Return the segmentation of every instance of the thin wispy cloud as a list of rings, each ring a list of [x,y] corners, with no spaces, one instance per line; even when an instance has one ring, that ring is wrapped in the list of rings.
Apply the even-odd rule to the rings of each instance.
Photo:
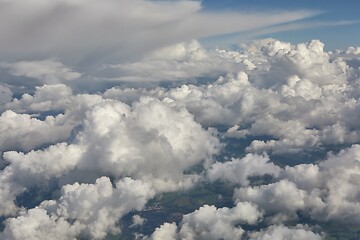
[[[326,27],[335,27],[360,24],[360,20],[343,20],[333,21],[329,20],[327,21],[323,21],[311,19],[302,19],[304,20],[275,24],[270,26],[257,28],[258,29],[251,29],[248,31],[239,32],[222,35],[216,36],[206,37],[200,40],[205,46],[209,48],[220,47],[224,47],[238,43],[246,41],[250,41],[256,39],[276,33],[287,32],[293,32],[301,30],[312,29],[320,29]]]

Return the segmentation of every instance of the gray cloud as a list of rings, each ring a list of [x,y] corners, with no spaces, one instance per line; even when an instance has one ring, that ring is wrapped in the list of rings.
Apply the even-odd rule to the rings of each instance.
[[[17,76],[22,76],[37,79],[41,82],[47,84],[53,84],[65,82],[77,79],[81,76],[81,74],[73,71],[73,70],[65,66],[60,62],[49,59],[51,60],[33,61],[22,61],[11,63],[1,63],[0,66],[9,70],[10,74]]]
[[[197,1],[152,1],[138,0],[134,1],[124,0],[119,1],[109,0],[99,2],[95,0],[74,2],[65,0],[59,0],[48,2],[37,0],[30,3],[25,3],[21,1],[11,1],[1,0],[0,5],[0,29],[1,33],[0,42],[0,51],[5,58],[10,59],[28,56],[61,56],[69,59],[74,58],[79,60],[85,57],[91,58],[98,54],[99,61],[102,57],[128,59],[152,49],[185,40],[219,34],[242,31],[301,19],[311,16],[316,13],[310,11],[245,13],[227,12],[222,13],[201,11],[201,3]]]

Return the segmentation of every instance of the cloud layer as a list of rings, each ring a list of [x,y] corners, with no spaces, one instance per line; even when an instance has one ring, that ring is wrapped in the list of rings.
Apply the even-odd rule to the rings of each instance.
[[[29,58],[42,41],[57,42],[47,38],[58,29],[68,31],[82,27],[83,32],[63,41],[54,52],[79,46],[78,38],[86,36],[90,40],[82,48],[86,53],[98,41],[91,31],[93,24],[98,28],[112,21],[120,25],[118,32],[111,28],[104,30],[109,37],[107,44],[126,48],[125,40],[113,41],[115,34],[130,33],[128,41],[144,33],[138,30],[153,26],[154,31],[167,31],[175,25],[186,27],[175,39],[186,39],[201,26],[204,30],[199,36],[263,26],[255,21],[253,26],[230,26],[217,31],[228,18],[224,18],[210,31],[205,23],[208,18],[219,20],[221,15],[201,12],[199,2],[189,1],[161,2],[107,0],[111,8],[105,10],[110,14],[94,13],[94,23],[83,17],[96,10],[97,2],[92,0],[87,6],[84,1],[43,3],[37,0],[27,13],[16,14],[26,6],[17,2],[0,1],[1,5],[15,16],[8,16],[14,26],[30,19],[41,21],[47,16],[52,20],[45,24],[36,25],[34,33],[27,39],[34,48],[31,52],[14,44],[20,55],[27,53],[29,57],[21,59],[9,58],[1,63],[1,68],[18,83],[9,83],[9,79],[1,80],[0,91],[1,112],[0,119],[0,149],[1,153],[0,188],[0,215],[6,219],[0,237],[6,239],[23,239],[25,234],[30,239],[103,239],[109,234],[121,234],[120,220],[128,214],[136,212],[133,222],[134,229],[153,220],[143,216],[142,211],[150,200],[164,193],[188,190],[197,185],[222,183],[233,188],[231,206],[217,206],[206,203],[195,211],[189,211],[176,222],[163,222],[144,239],[295,239],[322,239],[326,234],[317,224],[332,222],[340,224],[359,223],[360,135],[358,118],[360,114],[360,55],[355,46],[343,52],[327,53],[319,40],[295,45],[271,39],[265,39],[244,44],[237,50],[218,49],[208,50],[195,40],[164,47],[175,40],[165,39],[157,45],[145,46],[150,51],[133,61],[104,64],[100,67],[107,74],[102,81],[140,82],[163,82],[144,88],[140,87],[96,85],[93,79],[79,91],[78,81],[84,81],[83,73],[61,58]],[[293,14],[269,17],[268,25],[305,16]],[[136,12],[121,10],[124,14],[115,15],[119,3],[135,9],[135,3],[139,4]],[[14,27],[13,33],[0,39],[0,45],[23,32]],[[66,16],[69,25],[75,16],[79,17],[68,30],[58,27]],[[199,26],[189,27],[183,17],[199,20]],[[123,24],[123,18],[133,20],[131,27]],[[36,39],[43,31],[50,34],[43,39]],[[44,53],[49,54],[48,46],[44,45]],[[39,194],[24,201],[29,194]],[[18,84],[25,80],[34,84]],[[173,14],[174,5],[180,10]],[[239,17],[252,19],[255,15]],[[160,10],[168,14],[157,15]],[[303,161],[295,158],[299,153]],[[281,158],[288,160],[279,164]],[[153,9],[145,14],[144,9]]]
[[[86,1],[82,0],[76,1],[59,0],[48,2],[37,0],[30,3],[25,3],[21,1],[11,1],[1,0],[0,5],[0,31],[3,33],[0,38],[0,51],[5,58],[32,55],[39,56],[50,55],[67,57],[67,59],[89,57],[100,54],[109,58],[127,58],[141,55],[148,50],[191,39],[220,34],[243,31],[306,18],[315,13],[310,11],[245,13],[228,12],[224,13],[201,11],[201,1],[154,1],[138,0],[134,1],[124,0],[119,1],[109,0],[100,2],[96,0]]]

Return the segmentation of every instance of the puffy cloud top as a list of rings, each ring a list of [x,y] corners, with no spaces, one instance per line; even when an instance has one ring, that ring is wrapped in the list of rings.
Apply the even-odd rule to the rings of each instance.
[[[104,239],[108,233],[121,234],[119,220],[126,215],[133,216],[132,231],[139,231],[153,220],[141,212],[149,200],[166,192],[185,191],[197,184],[229,184],[235,188],[227,198],[234,201],[224,207],[223,202],[206,204],[191,213],[187,212],[177,223],[164,223],[147,236],[136,233],[146,239],[268,239],[320,239],[324,236],[318,228],[302,223],[304,217],[318,223],[335,222],[339,224],[359,222],[359,156],[360,73],[356,49],[350,49],[346,52],[330,53],[324,51],[324,45],[318,40],[294,45],[272,39],[266,39],[244,44],[240,50],[206,49],[197,41],[177,44],[151,51],[131,62],[116,61],[102,65],[102,71],[109,73],[100,84],[97,79],[82,74],[61,58],[39,58],[7,59],[1,63],[2,70],[8,70],[15,82],[1,81],[0,90],[1,114],[0,119],[0,202],[0,215],[6,218],[1,239],[23,239],[25,233],[29,239]],[[148,26],[159,26],[170,19],[181,25],[176,19],[187,16],[205,19],[208,13],[201,12],[199,1],[153,2],[139,0],[136,12],[121,10],[127,18],[142,26],[144,17],[152,18]],[[90,14],[98,3],[91,1],[87,7],[84,1],[44,3],[37,1],[27,14],[28,19],[41,19],[44,13],[52,12],[49,26],[57,26],[68,14],[71,21],[78,12]],[[114,87],[110,81],[145,81],[176,80],[180,82],[144,87],[131,87],[127,84]],[[142,14],[146,8],[170,10],[155,21],[149,12]],[[0,5],[16,13],[21,4],[17,1],[12,2],[0,1]],[[133,2],[108,0],[110,6],[135,6]],[[111,21],[111,17],[96,12],[93,23],[103,25],[102,16]],[[278,158],[287,158],[290,166],[276,165]],[[20,84],[25,78],[36,79],[34,84]],[[77,46],[75,39],[65,40],[61,43]],[[306,165],[291,157],[300,153]],[[87,27],[79,36],[93,36]],[[12,24],[19,24],[25,20],[12,17]],[[38,195],[32,199],[24,203],[24,198],[31,194]],[[79,14],[78,26],[87,25]],[[173,6],[179,7],[179,12],[171,15]],[[34,41],[36,33],[23,41]],[[121,22],[121,17],[115,17],[114,22]],[[317,161],[308,161],[310,157],[316,157]],[[134,36],[140,33],[134,28]],[[84,50],[94,43],[90,41]],[[329,149],[335,152],[325,154]],[[165,39],[166,44],[173,41]]]

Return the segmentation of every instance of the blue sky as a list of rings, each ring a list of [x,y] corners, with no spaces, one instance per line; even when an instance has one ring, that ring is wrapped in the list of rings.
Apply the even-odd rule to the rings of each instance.
[[[291,30],[257,36],[257,38],[271,37],[286,41],[289,41],[294,43],[299,42],[309,41],[313,39],[319,39],[324,42],[327,50],[338,49],[343,49],[349,46],[360,46],[360,22],[356,22],[360,20],[360,1],[356,0],[343,1],[327,0],[321,0],[319,1],[309,0],[294,1],[284,0],[223,0],[202,0],[204,10],[209,11],[227,10],[236,11],[281,10],[309,10],[320,11],[317,15],[308,19],[297,22],[307,26],[301,29]],[[230,41],[242,36],[242,33],[225,36]],[[351,24],[340,24],[345,21],[355,22]],[[221,38],[217,37],[210,42],[220,41]]]

